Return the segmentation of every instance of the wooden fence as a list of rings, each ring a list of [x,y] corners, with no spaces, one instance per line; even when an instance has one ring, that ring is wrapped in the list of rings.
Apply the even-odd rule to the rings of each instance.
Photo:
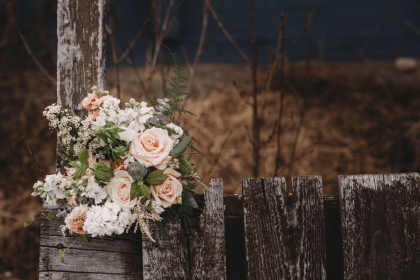
[[[322,197],[322,183],[320,177],[292,177],[293,194],[288,194],[284,178],[249,179],[243,180],[243,195],[223,195],[222,179],[213,181],[203,195],[194,195],[199,205],[193,222],[197,234],[187,237],[183,235],[179,221],[168,225],[168,242],[163,241],[159,230],[153,227],[152,234],[158,238],[155,244],[139,234],[130,233],[102,239],[92,238],[90,248],[83,243],[75,243],[74,247],[66,253],[66,265],[60,262],[58,250],[71,244],[76,237],[62,237],[59,227],[63,220],[43,221],[41,227],[40,279],[318,279],[420,279],[420,178],[417,173],[409,174],[341,176],[339,180],[339,197]]]
[[[197,232],[194,236],[187,237],[183,235],[179,221],[168,225],[168,242],[163,242],[160,232],[154,226],[151,233],[158,238],[155,244],[138,234],[130,233],[101,239],[92,238],[90,247],[81,242],[75,244],[66,254],[66,264],[61,264],[58,249],[68,247],[76,237],[62,237],[60,229],[63,219],[41,222],[40,279],[237,279],[420,279],[420,183],[418,174],[396,174],[392,175],[371,175],[343,176],[339,178],[339,197],[322,197],[322,181],[320,176],[292,178],[293,195],[289,195],[284,178],[247,179],[243,181],[243,195],[223,195],[222,179],[213,181],[203,195],[194,195],[199,205],[193,223]],[[57,20],[58,36],[57,102],[70,109],[76,114],[80,114],[81,100],[94,84],[103,88],[105,84],[105,0],[58,0]]]

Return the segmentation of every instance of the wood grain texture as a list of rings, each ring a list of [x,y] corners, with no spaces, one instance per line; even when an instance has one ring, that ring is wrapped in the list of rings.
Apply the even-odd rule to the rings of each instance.
[[[81,103],[83,99],[91,89],[92,85],[101,88],[105,88],[106,77],[105,72],[105,0],[58,0],[57,5],[57,37],[58,41],[57,50],[57,103],[68,109],[73,113],[78,115],[82,115],[82,107]]]
[[[118,252],[73,249],[68,250],[65,255],[65,263],[61,263],[59,253],[59,249],[56,247],[42,247],[40,254],[40,272],[55,271],[60,271],[84,273],[101,273],[116,274],[135,275],[141,278],[142,272],[141,259],[141,255],[135,255]]]
[[[142,245],[143,265],[143,276],[145,280],[190,279],[190,274],[188,252],[188,240],[183,234],[180,222],[178,219],[167,225],[166,229],[167,233],[167,242],[163,241],[163,236],[159,228],[154,224],[150,224],[150,231],[156,242],[151,242],[146,235],[143,235]]]
[[[106,274],[104,273],[100,274],[88,273],[66,272],[58,272],[54,271],[52,272],[41,272],[40,275],[39,279],[42,280],[82,280],[80,279],[87,280],[137,280],[142,279],[135,275],[130,275],[110,274]]]
[[[200,217],[200,224],[198,233],[196,235],[189,238],[190,250],[191,275],[193,279],[226,279],[226,261],[225,238],[224,205],[223,207],[223,184],[221,178],[210,182],[210,188],[205,190],[204,195],[205,207]]]
[[[344,279],[420,279],[420,179],[418,173],[412,174],[370,175],[348,176],[340,176],[339,181],[339,190],[342,230],[343,241]]]
[[[284,178],[249,179],[243,180],[243,205],[247,275],[247,279],[326,279],[325,262],[324,221],[321,177],[292,177],[293,195],[289,196]]]

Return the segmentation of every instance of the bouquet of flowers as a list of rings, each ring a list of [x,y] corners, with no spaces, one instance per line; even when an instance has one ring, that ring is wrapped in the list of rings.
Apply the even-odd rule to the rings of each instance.
[[[197,205],[192,196],[195,183],[200,181],[190,161],[192,154],[200,151],[194,147],[192,138],[185,129],[174,123],[177,114],[187,113],[182,104],[193,94],[181,92],[186,87],[181,84],[187,80],[183,75],[183,70],[179,57],[171,52],[175,62],[174,76],[169,78],[170,88],[163,89],[168,98],[150,99],[153,106],[148,106],[146,102],[138,102],[132,99],[125,105],[125,109],[119,108],[120,100],[110,95],[108,91],[93,86],[92,91],[82,102],[83,108],[88,109],[89,113],[86,119],[74,116],[60,105],[53,104],[45,109],[44,114],[49,121],[51,129],[57,131],[63,151],[57,158],[57,174],[47,175],[44,182],[39,181],[34,184],[33,196],[40,196],[48,204],[56,205],[58,200],[66,200],[60,206],[45,216],[50,220],[57,216],[65,217],[65,225],[61,226],[62,235],[73,234],[88,244],[87,234],[101,237],[114,234],[121,234],[134,225],[135,232],[138,228],[153,241],[149,228],[149,221],[158,223],[166,240],[165,223],[177,217],[182,218],[184,230],[191,231],[190,214]],[[66,250],[60,250],[61,259],[63,263]]]

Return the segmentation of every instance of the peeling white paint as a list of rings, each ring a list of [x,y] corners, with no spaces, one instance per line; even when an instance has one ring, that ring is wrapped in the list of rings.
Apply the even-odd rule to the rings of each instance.
[[[105,56],[105,25],[104,27],[105,21],[105,10],[106,0],[98,0],[99,20],[99,33],[97,37],[98,37],[98,43],[97,70],[98,68],[97,74],[98,88],[104,88],[105,90],[106,84],[106,68],[105,61],[106,63]]]

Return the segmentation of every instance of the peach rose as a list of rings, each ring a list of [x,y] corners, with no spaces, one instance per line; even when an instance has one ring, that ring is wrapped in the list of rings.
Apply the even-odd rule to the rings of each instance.
[[[93,94],[88,94],[88,97],[84,98],[82,102],[82,104],[83,108],[90,109],[92,108],[92,102],[98,99],[99,98],[97,94],[95,93],[91,93]]]
[[[88,233],[84,230],[84,224],[87,218],[86,212],[88,211],[88,207],[85,205],[81,205],[74,208],[71,213],[66,216],[65,221],[66,226],[73,232],[77,233],[78,234],[84,234]]]
[[[158,165],[168,158],[169,154],[173,147],[174,142],[168,135],[168,131],[160,128],[153,127],[153,128],[145,130],[144,132],[136,134],[133,140],[130,145],[130,154],[142,164],[146,167],[154,166],[158,166],[162,169],[165,168]]]
[[[99,115],[99,111],[95,111],[90,113],[89,114],[87,118],[90,122],[94,122]]]
[[[160,185],[150,187],[151,194],[152,194],[156,202],[160,203],[164,208],[170,207],[173,204],[181,204],[182,200],[181,196],[183,188],[181,183],[176,179],[182,175],[171,168],[166,168],[163,172],[163,174],[167,175],[167,179]]]
[[[91,103],[92,105],[92,107],[90,108],[94,109],[98,108],[100,106],[104,103],[104,101],[108,100],[111,97],[108,95],[106,95],[102,97],[98,99],[97,99]]]
[[[130,200],[130,195],[132,183],[134,182],[133,178],[125,171],[119,170],[114,173],[114,176],[110,183],[104,188],[108,194],[113,202],[117,204],[123,208],[127,208],[130,209],[136,204],[136,200]]]

